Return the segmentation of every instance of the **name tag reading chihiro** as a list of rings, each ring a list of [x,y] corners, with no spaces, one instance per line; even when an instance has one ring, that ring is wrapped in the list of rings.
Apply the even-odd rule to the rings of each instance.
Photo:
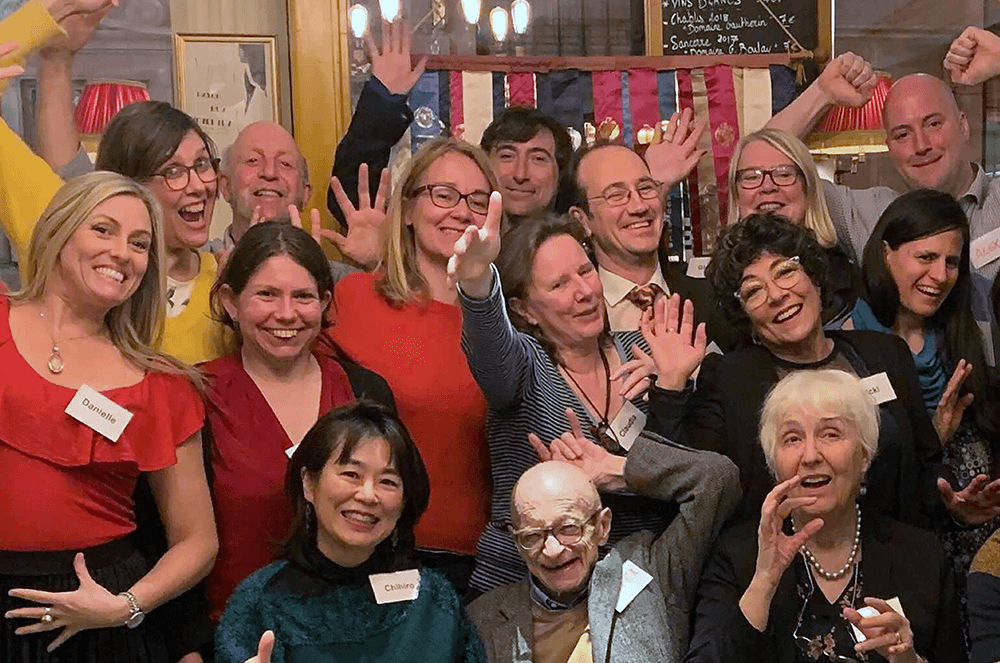
[[[626,401],[610,425],[611,430],[621,447],[627,451],[631,448],[640,433],[644,430],[647,418],[645,414],[629,401]]]
[[[880,373],[864,378],[860,380],[861,384],[878,405],[895,400],[896,395],[885,371]]]
[[[418,569],[412,569],[391,573],[373,574],[368,577],[378,604],[384,604],[415,600],[418,595],[420,583],[420,574]]]
[[[65,410],[65,413],[104,436],[112,442],[117,442],[121,434],[134,415],[84,383],[79,389]]]

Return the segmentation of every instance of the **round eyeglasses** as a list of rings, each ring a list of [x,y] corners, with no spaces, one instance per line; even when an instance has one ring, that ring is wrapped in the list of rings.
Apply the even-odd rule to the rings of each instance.
[[[736,180],[741,189],[748,190],[757,189],[763,185],[764,179],[768,175],[776,186],[785,187],[793,185],[802,173],[797,165],[781,165],[771,169],[749,168],[738,170],[736,174]]]
[[[460,193],[457,189],[450,185],[444,184],[431,184],[419,187],[413,191],[410,197],[415,198],[426,192],[435,206],[445,209],[451,209],[457,206],[460,201],[464,199],[470,211],[476,214],[485,215],[488,210],[491,193],[479,190],[464,194]]]
[[[185,189],[189,184],[191,171],[195,173],[200,181],[206,184],[211,183],[217,180],[220,160],[216,158],[198,158],[191,166],[171,165],[164,168],[159,172],[153,174],[153,177],[162,177],[167,187],[175,192]]]
[[[511,529],[512,534],[518,546],[523,550],[530,553],[539,550],[551,535],[563,546],[573,545],[581,541],[587,529],[592,523],[601,510],[599,507],[589,517],[582,521],[566,521],[558,525],[546,528],[524,528],[517,530]]]
[[[793,257],[781,261],[771,267],[771,281],[777,286],[785,290],[789,290],[800,282],[803,272],[799,257]],[[763,305],[768,299],[768,288],[764,281],[756,277],[746,278],[740,285],[740,289],[733,294],[744,306],[748,310],[756,309]]]
[[[631,199],[633,188],[619,185],[611,185],[605,189],[601,195],[588,197],[588,200],[594,200],[603,199],[608,206],[617,207],[627,204]],[[660,195],[663,183],[652,179],[648,179],[642,181],[635,185],[634,190],[640,199],[647,200],[657,199]]]

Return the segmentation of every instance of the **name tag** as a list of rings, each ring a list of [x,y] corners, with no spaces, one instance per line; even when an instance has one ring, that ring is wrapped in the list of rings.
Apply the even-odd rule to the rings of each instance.
[[[614,419],[610,424],[611,430],[621,447],[627,451],[631,448],[640,433],[644,430],[647,418],[645,414],[629,401],[626,401]]]
[[[689,260],[687,266],[687,276],[691,278],[702,279],[706,278],[705,274],[707,266],[710,262],[711,258],[707,257],[696,257]]]
[[[616,607],[616,611],[621,613],[634,599],[652,580],[652,576],[628,559],[622,564],[622,583]]]
[[[290,460],[296,450],[299,446],[299,444],[295,444],[285,450],[285,454]]]
[[[905,613],[897,596],[886,600],[886,601],[892,609],[900,615],[905,617]],[[870,606],[866,606],[858,610],[859,614],[864,618],[874,617],[880,614],[878,610]],[[852,629],[858,643],[862,642],[868,638],[865,635],[862,631],[852,624]]]
[[[65,413],[104,436],[112,442],[117,442],[121,434],[134,415],[84,383],[79,389],[65,410]]]
[[[884,372],[861,379],[860,381],[868,393],[878,405],[895,400],[896,395],[886,373]]]
[[[411,569],[392,573],[373,574],[368,577],[378,604],[383,604],[410,601],[417,598],[420,584],[419,569]]]
[[[972,241],[970,246],[971,260],[974,269],[978,269],[1000,257],[1000,229],[996,229],[987,233]]]

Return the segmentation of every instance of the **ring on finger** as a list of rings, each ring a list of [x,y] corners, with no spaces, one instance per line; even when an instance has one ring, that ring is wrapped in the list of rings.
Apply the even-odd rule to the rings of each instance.
[[[43,614],[40,618],[40,622],[46,624],[50,624],[54,621],[54,617],[51,613],[51,607],[46,607]]]

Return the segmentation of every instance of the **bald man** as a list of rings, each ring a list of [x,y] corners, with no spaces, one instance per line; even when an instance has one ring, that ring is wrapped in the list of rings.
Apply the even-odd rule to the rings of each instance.
[[[523,583],[498,587],[473,602],[468,610],[485,644],[490,663],[525,661],[548,663],[628,661],[632,663],[680,661],[687,647],[690,609],[705,554],[739,499],[738,472],[730,460],[714,453],[691,450],[643,432],[624,459],[609,454],[584,438],[570,438],[589,462],[559,454],[565,443],[556,440],[548,449],[536,443],[543,458],[562,458],[537,464],[522,475],[512,494],[511,528],[530,575]],[[642,531],[621,540],[598,562],[610,530],[612,512],[601,504],[600,491],[630,491],[661,501],[664,510],[680,510],[663,533]]]

